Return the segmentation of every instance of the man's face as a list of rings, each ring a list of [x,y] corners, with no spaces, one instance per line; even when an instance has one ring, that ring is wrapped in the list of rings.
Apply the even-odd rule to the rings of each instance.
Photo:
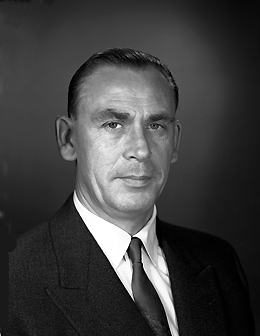
[[[104,66],[94,72],[92,76],[87,79],[85,85],[82,89],[77,118],[74,124],[72,140],[76,151],[77,161],[76,190],[97,212],[101,211],[113,218],[126,217],[151,211],[153,205],[159,196],[166,182],[171,161],[174,153],[175,133],[174,123],[175,103],[172,87],[158,70],[151,68],[139,71],[111,66]]]

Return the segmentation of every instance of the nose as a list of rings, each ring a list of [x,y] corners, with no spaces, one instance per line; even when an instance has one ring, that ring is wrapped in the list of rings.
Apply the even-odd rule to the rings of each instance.
[[[130,159],[134,159],[140,162],[147,160],[150,156],[151,154],[150,145],[148,141],[149,140],[143,128],[141,126],[133,129],[131,131],[128,136],[126,140],[126,144],[124,154],[125,159],[130,160]]]

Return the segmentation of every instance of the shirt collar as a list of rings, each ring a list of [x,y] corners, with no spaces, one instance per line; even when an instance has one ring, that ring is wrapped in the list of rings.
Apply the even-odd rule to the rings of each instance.
[[[137,233],[133,236],[139,238],[142,242],[148,255],[154,264],[157,266],[158,260],[158,241],[156,235],[156,218],[157,210],[155,204],[154,206],[153,213],[150,219],[144,227]]]
[[[77,197],[76,192],[74,192],[73,199],[76,208],[79,214],[91,233],[106,256],[115,270],[117,268],[125,255],[131,240],[131,236],[127,232],[115,225],[99,217],[84,207]],[[143,244],[148,255],[154,264],[157,266],[158,260],[158,252],[157,250],[158,242],[155,231],[157,210],[154,204],[153,214],[145,226],[136,234],[134,236],[142,240]]]

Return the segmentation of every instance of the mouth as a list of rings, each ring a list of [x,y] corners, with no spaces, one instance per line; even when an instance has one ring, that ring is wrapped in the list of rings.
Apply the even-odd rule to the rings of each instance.
[[[151,179],[151,178],[150,176],[142,175],[141,176],[135,175],[131,175],[127,176],[124,176],[120,178],[125,179],[140,180],[144,180]]]
[[[145,186],[149,183],[152,178],[151,176],[141,175],[142,176],[134,175],[131,175],[127,176],[119,177],[119,179],[123,181],[125,183],[130,186],[137,187],[141,187]]]

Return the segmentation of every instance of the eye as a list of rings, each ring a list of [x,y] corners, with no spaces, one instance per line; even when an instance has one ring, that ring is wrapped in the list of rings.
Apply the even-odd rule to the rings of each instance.
[[[153,130],[157,130],[165,128],[160,124],[156,123],[151,123],[150,125],[149,123],[149,128]]]
[[[122,127],[122,125],[117,122],[111,121],[113,122],[109,122],[105,124],[105,127],[110,130],[113,130],[118,129]]]

